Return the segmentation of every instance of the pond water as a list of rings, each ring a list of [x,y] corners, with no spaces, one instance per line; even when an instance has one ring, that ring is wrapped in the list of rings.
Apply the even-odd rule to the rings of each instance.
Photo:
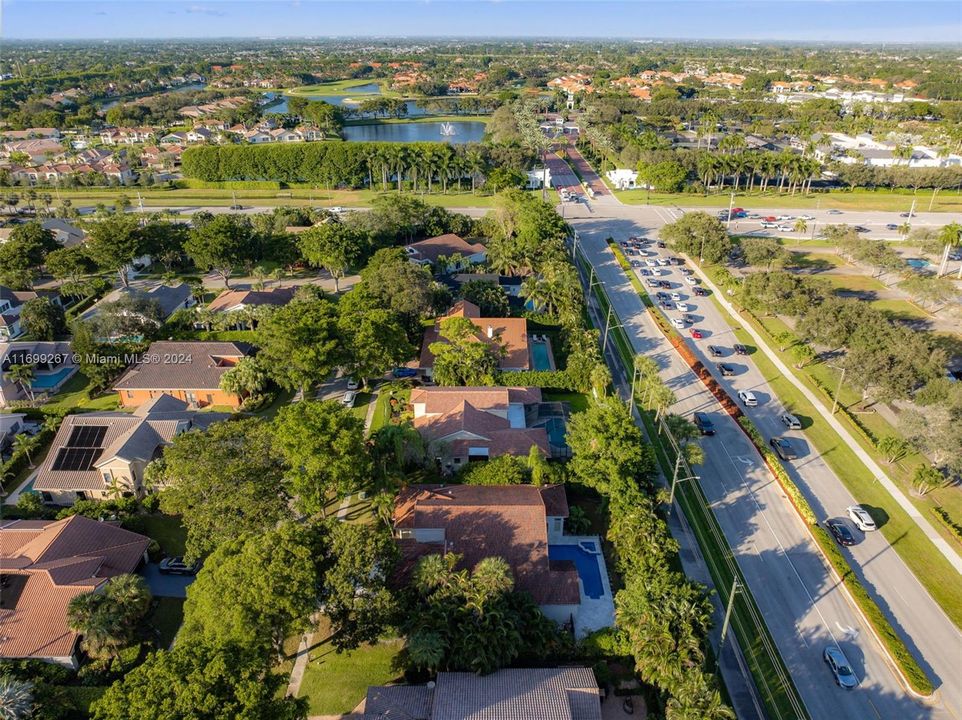
[[[200,82],[195,83],[190,83],[178,86],[164,91],[164,93],[172,93],[185,92],[205,89],[207,87],[206,83]],[[120,98],[109,101],[101,105],[101,110],[107,110],[121,103],[131,101],[137,98],[130,97],[128,98]]]
[[[344,138],[349,141],[410,142],[435,141],[443,141],[456,144],[461,144],[481,141],[485,131],[485,123],[473,121],[456,121],[449,123],[434,122],[404,123],[346,126],[342,131]],[[455,135],[442,135],[441,130],[444,124],[450,125],[454,130]]]
[[[379,87],[373,84],[352,89],[351,94],[341,95],[307,95],[301,96],[313,101],[321,101],[348,109],[356,108],[361,100],[368,99],[364,97],[378,94]],[[288,96],[283,95],[273,103],[264,106],[264,112],[281,114],[285,114],[289,111]],[[419,106],[416,101],[408,100],[405,104],[408,116],[421,116],[426,114],[425,109]],[[358,92],[359,89],[372,87],[375,91]]]

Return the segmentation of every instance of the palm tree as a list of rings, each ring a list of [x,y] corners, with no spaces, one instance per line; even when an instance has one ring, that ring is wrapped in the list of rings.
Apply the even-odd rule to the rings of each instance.
[[[807,221],[802,218],[798,218],[793,225],[793,231],[800,234],[804,234],[808,228]]]
[[[93,657],[116,656],[117,651],[125,644],[125,629],[119,621],[120,619],[107,604],[105,595],[101,593],[84,593],[71,599],[68,606],[68,622],[71,630],[82,635],[82,648]]]
[[[35,378],[35,371],[32,365],[19,364],[10,366],[7,371],[7,376],[9,381],[19,385],[23,393],[29,397],[31,402],[34,402],[35,398],[32,386],[32,382]]]
[[[0,717],[4,720],[25,720],[33,714],[34,706],[33,683],[19,680],[11,675],[2,675],[0,679]]]
[[[26,455],[30,469],[34,469],[35,467],[30,454],[30,451],[33,445],[33,438],[25,433],[20,433],[15,436],[14,441],[14,452],[21,452]]]

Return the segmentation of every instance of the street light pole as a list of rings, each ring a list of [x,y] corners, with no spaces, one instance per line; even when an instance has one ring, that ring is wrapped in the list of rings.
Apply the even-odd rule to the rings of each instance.
[[[733,209],[735,193],[732,191],[730,196],[730,200],[727,219],[726,226],[726,230],[730,228],[730,226],[732,219],[732,209]]]
[[[736,592],[739,588],[739,581],[735,578],[730,592],[722,627],[719,648],[719,653],[724,645],[728,630]]]
[[[842,385],[845,376],[846,368],[841,368],[841,373],[833,400],[832,414],[833,416],[836,412],[838,404],[838,399],[839,395]]]

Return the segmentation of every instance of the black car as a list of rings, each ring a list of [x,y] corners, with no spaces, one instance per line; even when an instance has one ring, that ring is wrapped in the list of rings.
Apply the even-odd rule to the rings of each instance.
[[[722,357],[724,353],[720,347],[710,344],[706,346],[709,353],[712,357]]]
[[[726,377],[735,376],[735,369],[731,366],[727,364],[723,363],[716,363],[716,368],[718,369],[722,376]]]
[[[693,286],[693,293],[697,296],[708,296],[708,291],[703,288],[699,286]]]
[[[699,412],[694,412],[694,423],[701,433],[703,435],[714,435],[715,431],[713,424],[707,414]]]
[[[736,344],[732,347],[736,355],[748,355],[748,349],[745,345],[741,344]]]
[[[239,211],[244,209],[244,206],[240,204],[233,204],[229,206],[229,210]]]
[[[769,442],[770,446],[774,449],[781,459],[786,460],[796,459],[798,454],[790,439],[785,437],[772,437]]]
[[[869,232],[869,229],[863,226],[859,225],[858,225],[854,227],[854,229],[857,233],[865,233]]]
[[[825,520],[825,525],[839,544],[843,546],[851,546],[856,544],[856,538],[846,523],[843,520],[836,518]]]
[[[657,247],[662,249],[666,248],[666,244],[664,242],[660,241],[657,242]]]
[[[662,288],[670,289],[672,286],[670,282],[670,281],[663,280],[659,282]]]
[[[196,575],[200,567],[200,563],[196,561],[192,564],[187,564],[181,556],[164,558],[159,564],[159,571],[161,574],[184,575]]]

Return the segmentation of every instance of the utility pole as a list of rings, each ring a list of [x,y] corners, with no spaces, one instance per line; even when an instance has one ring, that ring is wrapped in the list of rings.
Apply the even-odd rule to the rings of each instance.
[[[730,200],[726,225],[726,230],[730,228],[731,223],[732,219],[732,211],[734,203],[735,193],[736,192],[732,191],[730,196]]]
[[[736,577],[733,582],[728,601],[723,622],[719,647],[719,653],[724,645],[728,630],[736,592],[739,588],[739,583]]]
[[[913,200],[910,211],[909,212],[909,219],[910,223],[913,218],[914,218],[917,199],[918,198],[913,198]]]

